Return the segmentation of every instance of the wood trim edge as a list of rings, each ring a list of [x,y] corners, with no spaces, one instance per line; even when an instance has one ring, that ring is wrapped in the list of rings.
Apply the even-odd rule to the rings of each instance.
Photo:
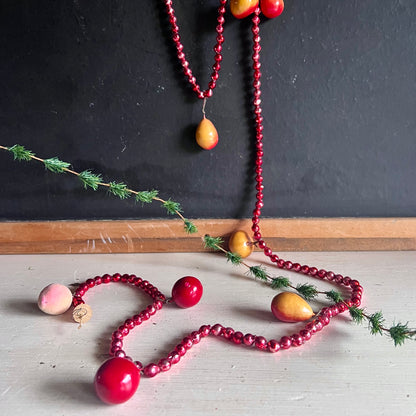
[[[76,221],[14,222],[0,222],[0,254],[124,253],[155,252],[194,252],[203,251],[202,236],[207,233],[214,236],[222,236],[226,239],[234,229],[244,229],[250,232],[251,223],[249,219],[236,220],[232,219],[205,219],[193,220],[200,233],[189,235],[184,232],[182,221],[175,220],[132,220]],[[416,250],[416,218],[308,218],[279,219],[270,218],[262,220],[262,236],[275,251],[377,251]]]

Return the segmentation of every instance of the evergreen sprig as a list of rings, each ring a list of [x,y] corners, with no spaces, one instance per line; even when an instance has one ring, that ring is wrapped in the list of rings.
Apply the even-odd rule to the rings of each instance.
[[[258,266],[253,266],[249,267],[249,273],[253,275],[256,278],[263,281],[267,281],[266,282],[270,280],[269,276],[267,274],[266,270],[263,266],[257,265]]]
[[[184,228],[186,232],[186,233],[190,234],[197,233],[198,231],[198,230],[194,223],[188,219],[184,219]]]
[[[135,196],[136,202],[149,203],[151,203],[158,195],[158,191],[153,189],[154,190],[148,191],[143,191],[137,192]]]
[[[242,258],[239,254],[228,251],[227,251],[226,255],[227,261],[231,262],[234,265],[240,265],[242,262]]]
[[[369,327],[371,334],[376,335],[376,334],[380,334],[380,336],[383,332],[384,324],[385,321],[381,311],[377,311],[368,317],[369,323]]]
[[[135,191],[129,188],[122,182],[118,183],[114,181],[107,183],[102,182],[102,176],[91,172],[89,169],[79,173],[69,169],[70,163],[62,161],[56,157],[46,159],[42,159],[36,156],[33,152],[18,144],[9,147],[0,145],[0,149],[6,150],[13,154],[14,160],[23,161],[28,161],[35,160],[44,164],[47,169],[54,173],[62,173],[66,172],[77,176],[85,188],[92,188],[95,192],[100,186],[107,187],[110,193],[122,199],[129,198],[133,193],[137,201],[149,203],[155,200],[161,203],[167,210],[169,214],[177,214],[184,223],[185,232],[192,233],[198,232],[196,226],[190,221],[185,218],[181,214],[182,210],[180,204],[169,199],[166,201],[158,197],[158,190],[144,191]]]
[[[121,199],[125,199],[131,196],[132,191],[128,188],[126,184],[122,182],[116,182],[112,181],[110,182],[109,183],[109,189],[108,189],[110,193],[120,198]]]
[[[221,245],[223,244],[224,240],[220,237],[213,237],[207,234],[206,234],[203,239],[204,243],[204,247],[207,249],[211,249],[217,251],[221,249]]]
[[[170,199],[167,200],[162,203],[163,206],[166,210],[169,215],[174,215],[183,211],[182,210],[180,203],[173,201]]]
[[[350,315],[354,322],[358,324],[362,324],[365,318],[365,312],[364,308],[359,308],[355,306],[351,306],[350,308],[349,306],[349,311]]]
[[[30,161],[35,155],[34,153],[29,150],[25,149],[24,146],[23,146],[16,144],[11,147],[6,149],[13,153],[14,160],[23,161]]]
[[[310,300],[316,297],[319,293],[316,287],[312,285],[308,284],[300,284],[295,287],[297,292],[301,294],[306,300]]]
[[[343,302],[344,300],[340,292],[334,290],[330,290],[330,291],[325,292],[326,297],[330,300],[331,300],[335,303]]]
[[[97,190],[102,180],[102,179],[101,175],[92,173],[91,170],[86,170],[79,173],[79,178],[83,185],[86,190],[89,187],[93,189],[95,191]]]
[[[45,168],[54,173],[63,173],[71,166],[70,163],[62,161],[56,157],[54,157],[47,159],[43,160],[43,162],[45,166]]]
[[[290,287],[291,284],[289,279],[285,277],[275,277],[277,278],[273,278],[270,285],[272,289],[277,290]]]
[[[405,324],[399,323],[388,329],[389,334],[393,341],[395,346],[401,346],[406,340],[410,339],[416,335],[416,331],[412,331],[408,326],[408,323]]]

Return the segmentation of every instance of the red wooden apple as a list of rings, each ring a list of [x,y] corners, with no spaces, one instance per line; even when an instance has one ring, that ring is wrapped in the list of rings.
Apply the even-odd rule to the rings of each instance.
[[[269,18],[274,18],[278,16],[283,12],[284,8],[284,1],[282,0],[260,0],[260,4],[261,10],[264,15]]]

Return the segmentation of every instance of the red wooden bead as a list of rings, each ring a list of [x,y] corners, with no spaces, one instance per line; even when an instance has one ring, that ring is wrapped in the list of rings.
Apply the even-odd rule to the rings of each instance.
[[[203,292],[203,288],[201,282],[196,278],[192,276],[185,276],[176,282],[172,289],[172,298],[175,303],[180,307],[184,308],[188,308],[193,306],[197,304],[200,300],[202,296]]]
[[[108,360],[101,365],[96,374],[94,382],[94,385],[97,396],[104,402],[108,404],[119,404],[124,402],[131,398],[138,388],[140,380],[140,372],[134,363],[124,358],[119,358],[115,357]]]

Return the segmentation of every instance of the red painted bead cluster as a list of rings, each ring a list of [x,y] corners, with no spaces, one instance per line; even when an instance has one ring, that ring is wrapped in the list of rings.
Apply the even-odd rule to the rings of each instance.
[[[218,9],[218,13],[216,31],[217,35],[216,40],[216,44],[213,49],[215,53],[214,58],[215,62],[212,68],[211,80],[208,85],[208,88],[202,91],[200,86],[197,82],[196,78],[193,73],[186,58],[183,45],[181,42],[177,20],[173,7],[172,0],[165,0],[167,15],[168,13],[172,33],[177,52],[177,56],[182,66],[183,71],[194,91],[200,99],[211,97],[216,86],[219,76],[219,72],[221,68],[222,54],[222,45],[224,41],[223,33],[224,29],[223,25],[225,20],[224,15],[226,11],[226,6],[227,0],[220,0],[220,5]]]

